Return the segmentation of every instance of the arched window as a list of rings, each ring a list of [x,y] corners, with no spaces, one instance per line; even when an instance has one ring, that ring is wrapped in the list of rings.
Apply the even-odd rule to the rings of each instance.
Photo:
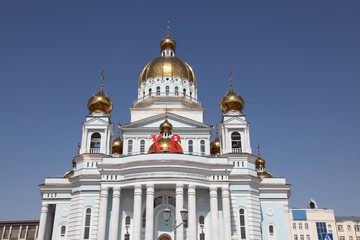
[[[349,231],[351,230],[351,226],[349,224],[347,227],[348,232]]]
[[[205,154],[205,141],[203,140],[200,141],[201,154]]]
[[[240,209],[239,211],[239,215],[240,231],[240,235],[241,239],[246,239],[246,234],[245,219],[245,211],[244,209]]]
[[[65,237],[66,231],[66,226],[62,226],[61,228],[60,235],[61,237]]]
[[[237,132],[233,132],[231,135],[232,148],[232,152],[235,153],[240,153],[242,152],[241,145],[241,137],[239,133]]]
[[[141,153],[145,153],[145,140],[141,140],[140,143],[140,151]]]
[[[188,150],[189,154],[192,154],[193,152],[193,141],[191,140],[189,140],[188,145]]]
[[[205,220],[204,222],[204,216],[200,216],[199,219],[199,228],[200,226],[199,239],[201,240],[205,240],[204,225]]]
[[[90,152],[91,153],[100,153],[101,136],[100,133],[94,133],[91,135]]]
[[[200,225],[204,225],[204,216],[200,216],[199,219],[199,223]]]
[[[128,143],[128,154],[131,154],[132,152],[133,144],[133,140],[129,140]]]
[[[179,93],[179,89],[177,85],[175,88],[175,94],[177,97]]]
[[[150,87],[148,91],[149,93],[150,98],[151,97],[152,89]]]
[[[269,225],[269,235],[272,236],[274,235],[274,226],[273,225]]]
[[[331,225],[329,223],[328,228],[329,229],[331,229]]]
[[[184,98],[186,95],[186,89],[184,87],[183,92]]]
[[[157,87],[156,88],[156,95],[160,95],[160,86],[159,86]]]
[[[128,215],[125,219],[125,225],[128,226],[130,225],[131,221],[130,215],[129,217]]]
[[[91,239],[89,238],[90,236],[90,231],[91,215],[91,209],[89,208],[86,209],[85,222],[84,235],[84,239]]]
[[[171,87],[167,86],[165,88],[166,95],[169,95],[170,88]]]

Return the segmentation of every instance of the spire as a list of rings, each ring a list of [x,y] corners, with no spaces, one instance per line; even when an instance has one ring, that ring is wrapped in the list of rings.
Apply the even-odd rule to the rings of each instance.
[[[233,92],[232,85],[232,81],[231,76],[232,78],[232,72],[230,67],[229,72],[229,85],[230,87],[229,92]]]
[[[104,74],[103,76],[104,72],[105,71],[101,70],[101,87],[100,91],[103,91],[103,87],[104,77]]]
[[[167,30],[167,38],[170,38],[170,22],[168,19]]]

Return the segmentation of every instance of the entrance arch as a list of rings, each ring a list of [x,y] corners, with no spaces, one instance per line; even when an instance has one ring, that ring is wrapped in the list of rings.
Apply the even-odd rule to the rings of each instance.
[[[163,234],[159,236],[158,240],[172,240],[171,236],[167,234]]]

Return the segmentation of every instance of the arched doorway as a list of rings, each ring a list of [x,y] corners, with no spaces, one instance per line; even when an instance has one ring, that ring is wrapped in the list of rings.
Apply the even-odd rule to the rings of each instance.
[[[160,240],[172,240],[171,236],[167,234],[164,234],[160,235],[161,236],[157,239]]]

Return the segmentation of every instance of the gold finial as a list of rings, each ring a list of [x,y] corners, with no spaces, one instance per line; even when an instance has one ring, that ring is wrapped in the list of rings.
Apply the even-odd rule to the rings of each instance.
[[[104,74],[103,76],[104,72],[102,69],[101,74],[101,91],[103,88]]]
[[[77,155],[79,155],[80,151],[80,141],[78,144],[78,150]]]
[[[232,75],[232,72],[230,67],[229,74],[229,79],[230,87],[230,91],[232,91],[232,77],[231,79]]]
[[[258,143],[258,155],[260,159],[260,145]]]
[[[167,30],[167,38],[170,38],[170,22],[168,19]]]
[[[118,131],[117,132],[119,138],[120,126],[120,120],[118,120]]]

